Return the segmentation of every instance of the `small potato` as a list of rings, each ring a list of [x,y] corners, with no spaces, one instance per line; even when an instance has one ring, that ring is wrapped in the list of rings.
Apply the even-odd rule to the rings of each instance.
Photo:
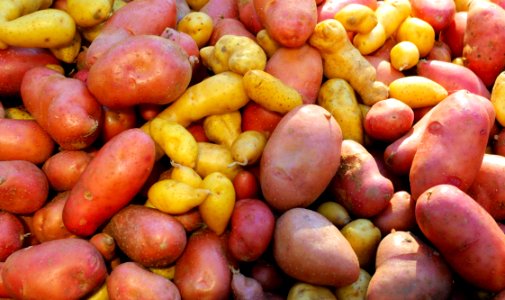
[[[332,292],[329,288],[322,286],[318,286],[301,282],[296,283],[290,288],[287,296],[287,300],[308,300],[312,299],[327,300],[337,300],[336,296]]]
[[[266,29],[262,29],[257,33],[256,38],[258,44],[260,45],[267,55],[268,58],[271,58],[276,51],[277,49],[281,48],[281,45],[277,42],[269,35],[267,30]]]
[[[209,194],[208,190],[196,187],[196,188],[188,184],[171,179],[164,179],[152,184],[148,191],[148,202],[155,208],[163,212],[170,214],[183,214],[203,203]]]
[[[401,78],[406,76],[401,72],[394,68],[390,62],[390,58],[386,59],[376,54],[372,55],[368,55],[364,57],[372,64],[376,70],[377,75],[376,76],[376,80],[384,83],[384,84],[389,86],[390,83],[396,79]],[[390,55],[388,52],[388,58]]]
[[[170,178],[177,181],[185,183],[195,188],[197,188],[201,185],[202,179],[200,175],[193,169],[186,166],[175,164],[173,162],[171,163],[173,167],[171,170]]]
[[[225,18],[223,19],[219,19],[214,25],[213,29],[212,34],[208,43],[209,46],[215,46],[219,39],[225,35],[230,35],[241,36],[249,38],[254,41],[255,39],[254,35],[249,31],[247,29],[242,22],[237,19],[233,18]]]
[[[426,0],[412,0],[411,3],[412,10],[411,15],[418,18],[422,19],[430,24],[437,33],[447,27],[453,19],[456,12],[456,6],[455,2],[459,1],[449,0],[434,1]]]
[[[198,142],[198,156],[197,163],[195,170],[202,178],[214,172],[219,172],[225,174],[228,178],[232,180],[238,173],[242,168],[241,166],[233,163],[234,161],[230,150],[225,146],[212,143],[208,142]]]
[[[262,154],[267,141],[266,135],[258,131],[245,131],[240,134],[233,143],[230,149],[234,161],[240,165],[252,165],[256,163],[260,158]]]
[[[399,71],[402,71],[410,69],[417,65],[419,61],[420,56],[419,51],[416,45],[409,41],[401,41],[394,46],[391,50],[390,57],[392,66]]]
[[[11,213],[4,211],[0,211],[0,245],[2,245],[0,248],[0,262],[4,262],[10,255],[16,251],[20,250],[23,246],[23,242],[24,238],[25,230],[21,221],[17,216]]]
[[[379,243],[382,237],[380,230],[368,219],[355,219],[344,226],[341,230],[341,232],[345,238],[349,241],[358,258],[361,268],[365,268],[373,265],[375,258],[375,254]]]
[[[377,17],[373,9],[363,4],[352,3],[345,6],[335,14],[334,18],[342,23],[346,30],[360,33],[364,34],[369,32],[376,26],[378,22]]]
[[[371,106],[364,120],[364,127],[365,131],[371,138],[383,141],[391,142],[394,141],[402,136],[410,130],[414,121],[414,113],[413,109],[403,102],[394,98],[390,98],[378,102]]]
[[[63,150],[56,153],[47,159],[42,166],[42,170],[47,176],[51,188],[59,192],[70,190],[75,184],[91,160],[93,156],[92,154],[83,150]]]
[[[118,134],[123,131],[129,129],[136,127],[138,118],[136,109],[132,107],[125,108],[119,109],[113,109],[103,106],[103,119],[101,132],[100,136],[100,140],[105,143]]]
[[[104,232],[99,232],[95,234],[88,241],[101,253],[105,260],[109,262],[113,259],[116,258],[116,243],[112,236]]]
[[[206,45],[210,38],[212,33],[214,24],[212,18],[204,12],[194,11],[187,14],[178,21],[177,28],[178,31],[186,33],[194,39],[198,47],[201,48]]]
[[[233,182],[234,187],[236,194],[236,200],[244,199],[253,198],[258,198],[259,194],[259,183],[257,178],[255,174],[249,170],[242,170],[234,177]]]
[[[387,37],[384,26],[381,24],[377,24],[372,30],[366,33],[358,33],[353,37],[352,42],[355,47],[357,48],[362,55],[368,55],[372,53],[378,49],[384,44],[387,39]]]
[[[364,269],[360,269],[360,274],[357,280],[349,285],[343,287],[337,288],[335,293],[338,300],[362,300],[366,299],[366,295],[369,283],[371,279],[371,275]]]
[[[380,230],[383,237],[393,230],[402,231],[407,231],[415,229],[416,224],[414,212],[415,208],[415,202],[411,197],[409,193],[405,191],[397,191],[392,197],[387,207],[372,219],[372,221]]]
[[[67,201],[70,191],[59,193],[55,196],[46,204],[35,212],[32,219],[32,234],[36,237],[38,241],[43,242],[64,238],[75,237],[72,233],[68,231],[63,223],[62,214],[65,203]]]
[[[223,145],[230,148],[235,140],[241,132],[241,114],[238,110],[234,112],[226,113],[207,116],[203,121],[203,126],[205,133],[206,137],[212,142]]]
[[[210,191],[210,193],[203,202],[198,206],[201,217],[207,226],[218,235],[221,235],[226,229],[232,215],[235,203],[235,190],[232,181],[222,173],[218,172],[212,172],[203,178],[201,188]]]
[[[255,130],[264,133],[266,136],[268,138],[282,118],[282,114],[269,110],[258,104],[253,101],[249,101],[242,110],[242,131]]]
[[[351,218],[349,214],[345,208],[341,204],[331,201],[326,201],[318,206],[317,211],[324,216],[331,222],[340,229],[350,222]]]
[[[435,31],[431,25],[427,22],[421,19],[414,17],[408,17],[400,26],[396,34],[397,41],[409,41],[415,44],[418,48],[420,57],[426,57],[433,47],[435,42]]]
[[[401,78],[395,80],[389,84],[389,98],[395,98],[405,103],[413,109],[418,108],[435,105],[447,97],[448,91],[441,85],[435,81],[425,77],[413,75],[414,76],[408,76]]]

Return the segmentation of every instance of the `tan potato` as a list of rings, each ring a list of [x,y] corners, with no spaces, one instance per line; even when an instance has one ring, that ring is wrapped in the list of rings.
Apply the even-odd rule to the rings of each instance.
[[[374,262],[375,256],[378,245],[382,238],[380,230],[368,219],[355,219],[344,226],[341,230],[341,232],[351,245],[351,246],[357,255],[361,269],[369,266]]]

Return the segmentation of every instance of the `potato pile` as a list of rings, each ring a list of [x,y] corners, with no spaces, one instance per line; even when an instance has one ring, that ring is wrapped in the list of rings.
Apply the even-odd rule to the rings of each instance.
[[[0,1],[0,299],[190,299],[347,299],[505,299],[505,1],[495,0],[5,0]]]

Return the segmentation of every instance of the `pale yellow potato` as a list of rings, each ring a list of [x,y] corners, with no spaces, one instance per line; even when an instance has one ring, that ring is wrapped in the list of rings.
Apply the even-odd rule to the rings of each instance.
[[[505,71],[500,73],[497,77],[493,86],[490,99],[492,103],[496,113],[496,119],[500,125],[505,126]]]
[[[4,22],[0,22],[0,41],[10,46],[22,47],[45,48],[61,47],[70,44],[76,33],[76,25],[72,17],[67,13],[61,10],[55,9],[43,9],[20,17],[10,21]]]
[[[301,94],[293,88],[285,84],[279,79],[272,75],[262,70],[250,70],[243,77],[244,88],[249,98],[260,105],[267,109],[281,114],[285,114],[298,106],[303,104],[303,100]]]
[[[447,97],[448,91],[443,86],[432,80],[422,76],[417,76],[408,76],[392,81],[389,86],[389,93],[391,98],[395,98],[407,104],[413,109],[430,106],[434,106]]]
[[[156,268],[153,267],[149,268],[150,271],[154,273],[162,276],[166,278],[166,279],[173,280],[175,276],[175,265],[170,265],[172,266]]]
[[[364,33],[357,33],[354,37],[352,43],[359,51],[362,55],[366,55],[370,54],[380,48],[385,42],[387,38],[383,24],[377,24],[370,32]]]
[[[415,44],[419,51],[420,57],[426,57],[432,49],[435,43],[435,31],[431,25],[427,22],[419,18],[414,17],[410,17],[405,20],[401,24],[396,33],[396,38],[398,42],[405,41],[409,41]]]
[[[381,239],[381,233],[378,227],[375,226],[370,220],[361,218],[360,219],[356,219],[345,225],[341,230],[341,232],[348,241],[356,254],[361,268],[367,267],[374,262],[376,250]]]
[[[107,286],[105,282],[99,289],[90,296],[85,299],[88,300],[109,300],[109,294],[108,296]]]
[[[214,172],[219,172],[223,174],[232,180],[242,168],[240,165],[232,164],[234,161],[231,152],[229,148],[225,146],[207,142],[198,142],[198,155],[197,164],[194,170],[203,178],[210,174]]]
[[[390,57],[391,65],[397,70],[402,71],[410,69],[417,65],[418,61],[419,63],[420,55],[419,50],[415,44],[409,41],[401,41],[392,47],[390,53]]]
[[[267,141],[266,135],[261,132],[253,130],[249,130],[241,133],[235,140],[231,146],[230,150],[235,163],[245,166],[246,165],[252,165],[258,161],[262,154]]]
[[[50,50],[55,57],[62,61],[66,63],[74,63],[81,50],[81,43],[82,41],[81,36],[78,31],[76,33],[70,44],[66,45],[60,47],[50,48]]]
[[[202,179],[200,175],[193,169],[184,165],[176,164],[172,162],[173,169],[172,167],[171,171],[170,178],[179,182],[182,182],[187,184],[193,187],[197,188],[201,185]]]
[[[210,193],[203,203],[200,204],[198,208],[202,219],[208,227],[218,235],[221,235],[226,229],[232,214],[235,203],[235,190],[232,181],[224,174],[220,172],[212,172],[203,178],[201,188],[210,191]]]
[[[369,283],[371,279],[371,275],[364,269],[360,269],[360,273],[358,279],[353,283],[349,285],[342,287],[336,288],[336,295],[339,300],[366,300],[366,295]]]
[[[171,179],[164,179],[156,182],[150,187],[147,193],[149,204],[161,211],[170,214],[183,214],[203,203],[210,193],[206,188],[197,188],[193,187],[188,184]]]
[[[227,113],[211,115],[206,117],[203,121],[202,125],[205,132],[206,137],[212,142],[223,145],[230,148],[235,140],[241,132],[241,113],[237,111]]]
[[[322,203],[317,207],[317,212],[318,212],[325,217],[336,226],[340,229],[352,220],[349,214],[345,208],[340,204],[336,202],[332,201],[326,201]]]
[[[369,32],[378,24],[378,20],[376,15],[374,11],[370,7],[360,4],[352,3],[345,6],[341,9],[335,14],[334,18],[342,23],[346,30],[360,33],[364,34]]]
[[[83,27],[91,27],[103,22],[108,19],[112,12],[114,0],[67,0],[67,11],[72,17],[75,21],[78,26]]]
[[[268,58],[270,58],[280,46],[278,42],[271,38],[271,37],[266,29],[262,29],[257,33],[256,37],[256,41],[265,52],[266,53]]]
[[[302,282],[298,282],[293,285],[290,289],[287,296],[287,300],[311,300],[315,299],[320,300],[337,300],[336,296],[332,292],[328,287],[320,286]]]
[[[324,82],[319,91],[317,103],[324,108],[329,111],[336,120],[342,131],[343,139],[351,139],[363,145],[364,130],[363,129],[363,119],[361,111],[359,107],[359,103],[356,97],[353,89],[348,82],[342,79],[333,78]]]
[[[208,42],[212,34],[213,28],[214,26],[212,18],[204,12],[198,12],[194,11],[190,12],[180,19],[177,25],[177,30],[185,33],[189,35],[195,41],[199,48],[205,46]]]
[[[94,26],[85,28],[81,28],[80,31],[82,35],[88,42],[92,42],[101,32],[105,24],[104,22],[101,23]]]

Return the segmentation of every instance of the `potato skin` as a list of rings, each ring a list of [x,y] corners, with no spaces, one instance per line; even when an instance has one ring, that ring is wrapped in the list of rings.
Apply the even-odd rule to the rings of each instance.
[[[9,256],[2,269],[2,277],[4,285],[10,296],[17,299],[80,299],[103,283],[107,274],[107,270],[101,254],[88,242],[82,239],[69,238],[50,241],[37,245],[19,250]]]
[[[23,246],[23,237],[25,230],[21,221],[17,216],[11,213],[4,211],[0,211],[0,262],[4,262],[12,253],[22,248]]]
[[[79,178],[91,160],[93,156],[92,154],[83,150],[63,150],[48,158],[44,163],[41,168],[48,178],[51,188],[57,191],[67,191],[71,189],[79,179]]]
[[[97,228],[110,218],[118,211],[127,205],[140,190],[147,179],[153,168],[155,157],[155,145],[152,139],[140,129],[134,128],[124,131],[113,138],[98,151],[72,189],[63,211],[63,221],[68,230],[77,235],[87,236],[93,234]]]
[[[62,211],[70,193],[68,190],[57,194],[47,203],[33,214],[31,233],[35,236],[38,241],[43,242],[58,239],[68,238],[74,236],[66,228],[63,223],[62,216]]]
[[[274,257],[277,264],[287,275],[304,282],[317,285],[344,286],[350,284],[358,279],[360,269],[358,259],[350,244],[338,229],[328,220],[317,212],[304,208],[292,208],[285,212],[277,219],[274,233],[273,250]]]
[[[342,133],[338,124],[328,111],[321,107],[314,104],[304,104],[293,109],[282,118],[272,133],[264,149],[260,163],[260,181],[262,191],[267,202],[276,209],[283,211],[293,207],[310,205],[325,189],[336,172],[340,163],[340,155],[342,139]],[[305,175],[317,172],[318,176],[310,177]]]
[[[469,196],[455,186],[448,184],[440,184],[428,189],[419,196],[416,203],[415,214],[418,225],[424,235],[442,255],[449,265],[466,281],[483,289],[496,292],[505,289],[505,235],[491,215]]]
[[[436,252],[436,250],[427,245],[412,233],[403,231],[396,231],[389,234],[382,239],[377,250],[376,271],[372,276],[367,291],[367,299],[373,300],[380,299],[448,299],[452,288],[452,276],[451,271],[445,262]]]
[[[0,161],[0,187],[0,209],[9,212],[17,214],[30,214],[42,207],[46,200],[49,192],[49,185],[46,177],[42,170],[34,164],[30,162],[21,160],[10,160],[6,161]]]

